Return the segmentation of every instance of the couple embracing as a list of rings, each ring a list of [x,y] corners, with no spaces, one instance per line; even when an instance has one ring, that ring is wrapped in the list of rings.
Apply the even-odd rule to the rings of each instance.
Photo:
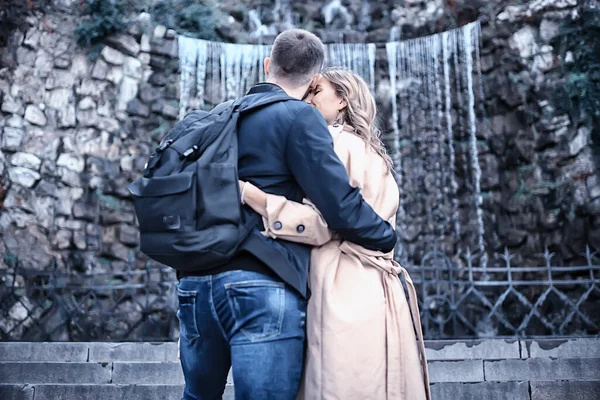
[[[316,36],[304,30],[287,30],[276,38],[270,57],[263,60],[268,82],[255,85],[245,97],[247,103],[260,102],[271,96],[289,96],[289,101],[277,101],[241,117],[237,126],[239,184],[244,213],[262,217],[228,263],[196,273],[181,274],[178,286],[180,330],[180,357],[185,379],[184,399],[221,399],[230,367],[234,378],[236,399],[265,400],[270,399],[417,400],[430,398],[425,356],[415,292],[408,274],[393,258],[396,235],[393,228],[400,196],[392,174],[392,164],[375,127],[376,105],[367,85],[357,74],[338,68],[323,70],[324,46]],[[408,297],[401,282],[406,281]]]

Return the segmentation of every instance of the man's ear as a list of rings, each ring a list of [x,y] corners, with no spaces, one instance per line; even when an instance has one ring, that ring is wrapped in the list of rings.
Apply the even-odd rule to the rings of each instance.
[[[270,57],[266,57],[264,60],[263,65],[264,63],[264,71],[266,76],[268,77],[269,75],[269,69],[271,61]]]
[[[309,85],[309,89],[311,90],[315,88],[316,87],[320,77],[320,74],[316,74],[312,79]]]

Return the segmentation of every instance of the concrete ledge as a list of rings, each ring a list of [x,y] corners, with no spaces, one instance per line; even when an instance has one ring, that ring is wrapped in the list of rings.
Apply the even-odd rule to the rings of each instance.
[[[23,384],[5,385],[0,384],[0,399],[5,400],[34,400],[34,390],[33,386],[27,384]]]
[[[89,362],[130,361],[169,362],[178,362],[177,355],[177,342],[152,343],[145,342],[143,343],[89,343]]]
[[[581,381],[577,382],[561,381],[546,382],[531,382],[531,400],[564,400],[568,399],[585,400],[597,400],[600,396],[600,381]]]
[[[36,363],[2,362],[0,365],[0,383],[18,384],[29,383],[27,384],[46,383],[78,383],[99,384],[111,382],[111,363]]]
[[[88,343],[45,342],[0,342],[0,361],[27,361],[78,362],[86,362],[88,359]]]
[[[571,338],[567,339],[550,339],[528,340],[522,341],[524,357],[535,358],[600,358],[600,338]]]
[[[486,381],[516,381],[521,380],[538,381],[561,380],[591,380],[600,379],[600,359],[561,359],[555,360],[551,359],[537,358],[538,359],[515,360],[489,361],[484,362],[485,377]]]
[[[110,399],[147,400],[161,400],[180,399],[183,393],[183,385],[34,385],[35,395],[35,400],[57,400]],[[233,387],[228,385],[223,396],[223,400],[234,400],[234,394]],[[21,398],[17,398],[14,400],[21,400]]]
[[[516,359],[520,358],[520,348],[518,340],[489,339],[491,340],[453,340],[431,341],[425,341],[426,353],[428,360],[463,360],[476,359],[487,360]]]
[[[156,384],[157,382],[168,385],[184,385],[184,379],[180,363],[125,363],[115,362],[113,364],[112,383],[117,384]]]
[[[483,382],[484,380],[483,360],[467,360],[465,361],[437,361],[428,363],[431,382]]]
[[[442,400],[530,400],[529,393],[529,386],[527,382],[484,382],[482,383],[436,383],[431,386],[432,398]]]

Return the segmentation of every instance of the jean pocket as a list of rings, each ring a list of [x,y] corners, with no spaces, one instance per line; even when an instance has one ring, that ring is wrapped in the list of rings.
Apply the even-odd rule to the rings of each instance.
[[[254,342],[272,339],[280,335],[282,327],[285,308],[285,287],[284,283],[262,280],[229,283],[225,285],[228,301],[235,323],[235,331],[241,331],[249,341]]]
[[[197,291],[186,291],[178,288],[178,294],[179,308],[177,312],[177,316],[180,322],[180,336],[188,340],[192,340],[200,337],[200,331],[199,331],[196,319],[196,303]]]

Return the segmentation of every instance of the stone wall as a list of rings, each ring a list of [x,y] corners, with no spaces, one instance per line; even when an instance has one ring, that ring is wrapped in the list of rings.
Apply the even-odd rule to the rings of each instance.
[[[70,9],[58,7],[45,15],[29,19],[30,25],[22,35],[19,31],[12,40],[18,45],[15,56],[17,68],[0,71],[1,115],[0,127],[2,131],[0,161],[2,211],[0,217],[2,245],[0,250],[4,263],[10,265],[18,258],[21,266],[42,270],[48,268],[88,271],[118,270],[137,258],[138,233],[127,185],[138,176],[151,150],[174,123],[178,113],[177,43],[174,31],[160,27],[142,34],[137,24],[127,33],[109,38],[96,59],[91,60],[88,49],[79,48],[74,41],[74,31],[79,19]]]
[[[178,112],[179,85],[176,33],[163,27],[144,28],[142,24],[132,24],[128,32],[109,38],[96,60],[89,59],[90,50],[77,47],[73,33],[79,19],[68,0],[57,1],[45,15],[29,18],[27,30],[13,35],[14,52],[3,56],[14,58],[15,68],[0,71],[0,141],[1,263],[11,266],[17,257],[22,266],[41,270],[51,268],[86,271],[119,270],[127,263],[146,263],[146,259],[137,252],[138,236],[127,184],[138,176],[150,151],[174,123]],[[536,0],[506,7],[503,2],[432,1],[408,0],[396,5],[352,1],[308,2],[297,4],[281,0],[275,13],[266,1],[223,2],[222,7],[227,23],[220,26],[221,35],[232,41],[264,42],[290,23],[314,30],[327,41],[368,42],[382,43],[400,34],[403,39],[435,33],[478,18],[482,21],[483,38],[481,60],[486,101],[481,104],[479,134],[484,196],[486,239],[490,250],[500,250],[507,245],[529,262],[537,262],[531,256],[549,245],[565,263],[577,256],[588,243],[600,251],[600,184],[591,148],[588,128],[574,124],[568,115],[558,114],[549,93],[552,85],[564,78],[560,65],[570,61],[550,45],[563,20],[577,15],[576,0],[547,1]],[[377,91],[384,129],[391,132],[385,47],[379,46],[377,69]],[[261,24],[252,23],[247,12],[257,8]]]

